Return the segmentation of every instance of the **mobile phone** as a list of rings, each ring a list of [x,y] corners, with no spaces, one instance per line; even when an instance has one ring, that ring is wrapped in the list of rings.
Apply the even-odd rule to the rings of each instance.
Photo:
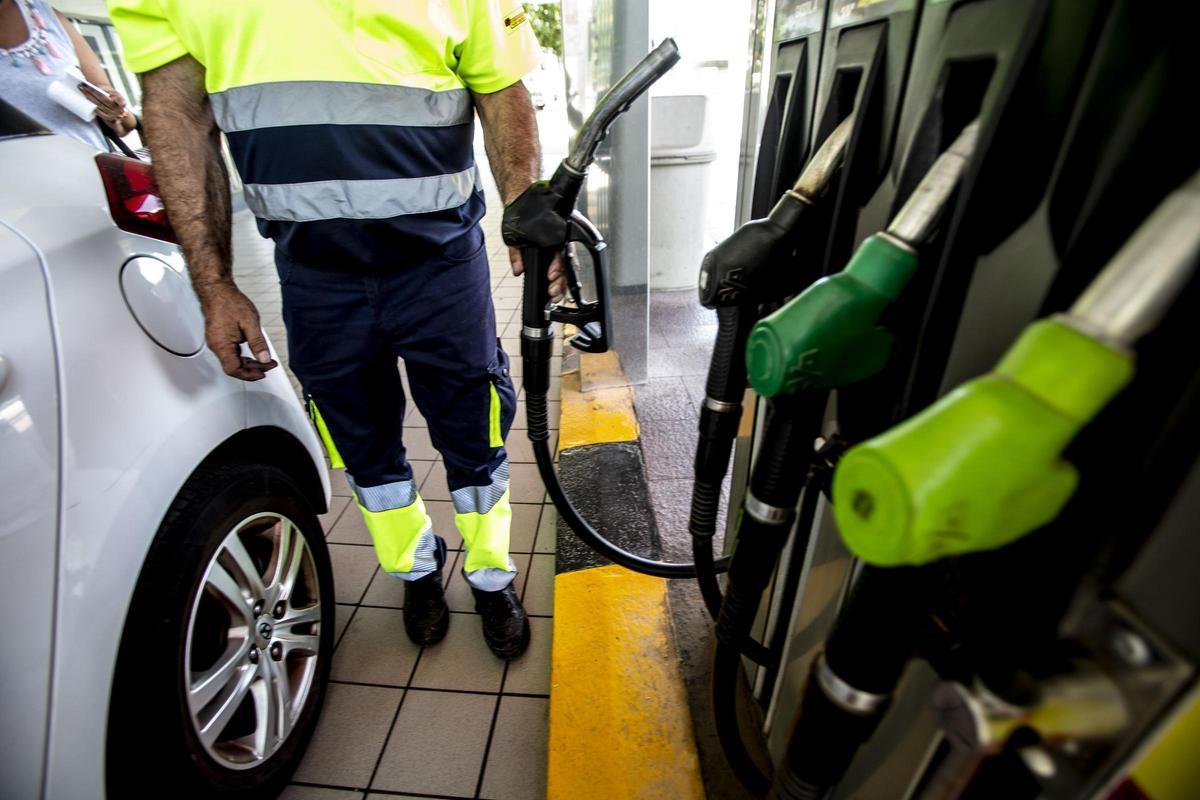
[[[69,68],[65,71],[76,83],[87,87],[102,96],[107,97],[108,93],[105,89],[87,80],[83,75],[81,71],[75,68]]]

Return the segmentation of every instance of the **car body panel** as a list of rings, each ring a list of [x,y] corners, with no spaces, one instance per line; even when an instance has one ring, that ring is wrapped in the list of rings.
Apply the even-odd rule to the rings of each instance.
[[[35,248],[11,229],[0,222],[0,297],[21,297],[27,301],[7,308],[0,316],[0,451],[0,508],[12,511],[0,515],[0,628],[7,632],[6,643],[0,651],[0,707],[4,724],[0,727],[0,797],[38,797],[41,787],[48,712],[53,633],[56,542],[51,533],[58,528],[60,448],[58,370],[50,299],[41,261]]]
[[[156,344],[136,322],[121,295],[120,268],[134,256],[154,256],[181,272],[185,267],[176,247],[148,238],[115,231],[98,170],[87,148],[63,137],[33,137],[0,143],[0,157],[7,173],[16,172],[14,185],[29,187],[18,202],[0,197],[0,217],[43,248],[59,323],[66,408],[63,483],[64,512],[59,537],[57,648],[52,685],[46,798],[102,797],[109,695],[125,617],[148,547],[168,507],[191,473],[226,440],[251,426],[269,425],[282,429],[302,444],[320,476],[326,501],[329,487],[320,446],[281,368],[253,386],[225,376],[207,348],[190,357],[176,356]]]

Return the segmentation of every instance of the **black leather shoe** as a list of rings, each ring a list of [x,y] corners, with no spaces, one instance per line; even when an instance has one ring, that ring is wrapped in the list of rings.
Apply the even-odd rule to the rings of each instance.
[[[494,654],[501,659],[509,660],[519,657],[526,649],[530,640],[530,626],[524,609],[511,582],[506,588],[496,591],[483,591],[472,588],[475,599],[475,608],[481,617],[485,642]]]
[[[436,541],[435,558],[438,570],[415,581],[406,581],[403,617],[406,632],[411,641],[418,645],[431,645],[441,641],[447,633],[451,615],[445,601],[442,577],[442,568],[446,559],[447,546],[441,536],[435,536]]]

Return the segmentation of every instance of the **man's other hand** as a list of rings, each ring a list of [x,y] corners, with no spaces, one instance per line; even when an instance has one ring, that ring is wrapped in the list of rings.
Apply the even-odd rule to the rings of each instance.
[[[554,302],[561,300],[566,293],[566,280],[562,262],[561,255],[556,255],[548,270],[550,299]],[[509,247],[508,250],[514,276],[520,276],[525,272],[520,248]]]
[[[278,365],[271,357],[261,326],[259,315],[254,305],[235,285],[222,283],[205,287],[198,291],[205,320],[207,345],[217,357],[225,374],[247,381],[256,381],[265,377],[265,373]],[[249,358],[241,355],[241,343],[247,343],[255,358]]]

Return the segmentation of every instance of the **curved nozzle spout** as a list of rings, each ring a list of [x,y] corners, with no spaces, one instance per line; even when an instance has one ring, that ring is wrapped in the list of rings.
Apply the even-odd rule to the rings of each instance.
[[[593,111],[582,126],[564,165],[580,175],[585,172],[593,161],[597,147],[606,135],[613,121],[654,83],[675,65],[680,59],[679,50],[673,39],[667,38],[653,50],[644,57],[601,97]]]
[[[845,156],[850,136],[856,117],[856,113],[851,113],[836,126],[804,168],[791,190],[806,202],[811,202],[824,194],[841,164]]]
[[[1129,346],[1155,327],[1196,270],[1200,255],[1200,172],[1164,200],[1077,300],[1068,313],[1068,319],[1082,330],[1120,346]]]
[[[980,125],[978,119],[966,126],[948,149],[941,154],[927,172],[887,228],[887,232],[909,245],[918,245],[929,238],[966,170],[976,146]]]

